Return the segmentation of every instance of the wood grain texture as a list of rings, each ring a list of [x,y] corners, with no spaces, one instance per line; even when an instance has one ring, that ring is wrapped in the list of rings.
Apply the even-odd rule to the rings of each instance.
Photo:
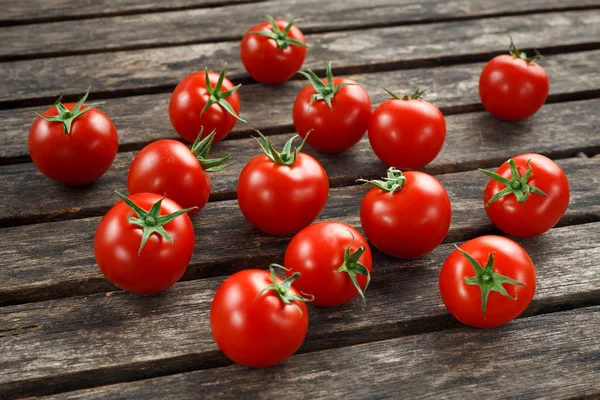
[[[428,88],[425,98],[440,108],[446,115],[456,113],[481,109],[478,88],[479,75],[485,63],[428,68],[351,75],[347,76],[363,85],[369,93],[374,106],[389,98],[380,85],[388,86],[398,93],[413,92],[417,87]],[[171,126],[168,114],[170,93],[110,99],[103,103],[102,110],[110,116],[118,130],[121,150],[139,149],[151,141],[166,138],[180,138]],[[307,83],[303,81],[290,81],[279,86],[245,85],[239,91],[242,104],[242,114],[250,124],[237,124],[228,138],[248,137],[256,128],[267,134],[293,132],[292,107],[298,93]],[[568,54],[552,55],[543,59],[542,64],[551,78],[550,96],[548,101],[561,101],[585,96],[590,93],[600,97],[600,76],[597,72],[600,64],[600,50]],[[0,163],[22,162],[28,160],[27,135],[33,119],[33,112],[42,113],[47,106],[22,109],[0,110],[0,118],[3,122],[0,128],[4,143],[0,148]],[[574,106],[553,106],[557,111],[564,107],[570,108]],[[598,108],[598,103],[589,103],[594,107]],[[591,118],[597,118],[592,111]]]
[[[23,396],[56,392],[228,364],[211,339],[208,317],[211,297],[223,278],[213,278],[196,281],[179,283],[163,294],[154,296],[140,296],[119,292],[64,299],[0,308],[0,340],[3,350],[3,362],[0,366],[0,396]],[[420,260],[403,261],[375,255],[373,279],[367,295],[367,307],[357,300],[336,308],[310,308],[310,330],[301,351],[306,352],[386,339],[403,335],[459,326],[446,312],[439,296],[438,283],[439,267],[454,247],[447,243]],[[600,223],[555,229],[540,237],[519,241],[530,254],[536,266],[538,278],[538,288],[534,300],[526,312],[530,315],[567,307],[571,308],[600,302],[600,278],[596,261],[599,256]],[[583,328],[573,323],[571,318],[571,330]],[[548,346],[556,347],[548,339]],[[238,377],[249,376],[248,371]],[[423,346],[425,352],[432,348]],[[526,353],[520,359],[527,360]],[[304,374],[306,380],[312,375]]]
[[[544,52],[588,50],[600,47],[600,10],[567,12],[419,25],[368,29],[355,31],[315,34],[307,36],[312,46],[306,57],[304,67],[323,71],[329,59],[344,73],[365,72],[381,69],[401,69],[452,63],[461,63],[487,60],[493,54],[505,53],[508,46],[507,35],[511,33],[517,45],[540,48]],[[212,69],[220,69],[224,62],[228,63],[229,77],[234,80],[247,79],[239,58],[239,42],[235,41],[117,52],[111,55],[108,63],[106,54],[95,54],[13,62],[0,64],[0,82],[5,83],[5,90],[0,93],[0,101],[3,107],[26,104],[34,99],[52,99],[60,90],[70,94],[82,94],[90,84],[95,89],[96,97],[127,93],[144,93],[170,90],[185,76],[206,66]]]
[[[199,393],[208,398],[230,399],[245,398],[271,399],[275,398],[304,399],[309,392],[311,399],[342,398],[346,399],[431,398],[515,399],[532,398],[597,398],[600,394],[600,343],[597,339],[597,328],[600,323],[600,306],[520,319],[498,329],[478,330],[461,327],[457,329],[389,340],[311,354],[298,355],[282,365],[263,370],[235,366],[188,373],[58,395],[49,398],[74,400],[97,399],[166,398],[196,399]]]
[[[102,275],[96,265],[93,252],[93,237],[100,218],[89,218],[77,220],[0,229],[0,304],[11,304],[106,291],[116,289]],[[259,265],[265,267],[272,262],[281,263],[285,246],[290,238],[269,236],[252,227],[244,218],[235,200],[210,203],[194,220],[196,239],[195,253],[183,279],[188,280],[232,273],[241,269]],[[439,175],[439,179],[450,195],[453,209],[452,224],[445,242],[453,242],[496,231],[490,223],[484,211],[481,198],[483,189],[487,181],[484,175],[476,171],[462,173]],[[599,184],[600,168],[600,158],[584,159],[576,158],[559,161],[569,178],[572,194],[570,206],[559,225],[569,225],[600,220]],[[318,220],[338,220],[359,227],[359,209],[364,191],[357,185],[331,190],[329,202]]]

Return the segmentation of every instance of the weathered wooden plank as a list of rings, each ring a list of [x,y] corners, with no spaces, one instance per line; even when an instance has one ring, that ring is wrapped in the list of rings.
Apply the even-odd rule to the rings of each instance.
[[[22,396],[55,392],[180,372],[226,364],[227,360],[218,351],[210,336],[208,316],[211,297],[223,278],[213,278],[179,284],[159,296],[138,296],[119,292],[20,305],[0,308],[0,335],[3,351],[0,379],[0,393],[4,396]],[[302,351],[312,351],[384,339],[459,325],[446,312],[439,297],[437,281],[440,265],[454,247],[449,244],[440,247],[429,255],[417,261],[397,261],[376,254],[372,285],[369,289],[367,307],[358,300],[337,308],[310,308],[310,331]],[[599,256],[600,224],[595,223],[553,230],[541,237],[520,241],[533,258],[538,274],[538,291],[526,315],[598,303],[600,299],[600,277],[596,261]],[[486,336],[482,343],[499,343]],[[584,329],[572,323],[569,331]],[[439,347],[426,346],[427,351],[433,351]],[[521,351],[522,359],[527,359],[529,354]],[[292,360],[287,368],[296,364]]]
[[[253,4],[245,4],[220,8],[205,8],[149,14],[92,19],[85,22],[86,29],[73,36],[73,21],[40,24],[35,26],[17,26],[0,28],[0,58],[24,58],[54,55],[77,54],[110,50],[168,46],[173,45],[238,39],[251,27],[263,20],[265,13],[284,18],[303,18],[302,29],[308,33],[344,29],[439,20],[450,18],[473,18],[481,15],[516,14],[530,12],[566,9],[582,9],[600,6],[599,0],[534,0],[526,2],[485,0],[474,2],[467,0],[456,0],[440,3],[435,0],[427,0],[416,3],[412,0],[371,0],[366,8],[363,0],[332,0],[325,2],[318,0],[280,0]]]
[[[507,48],[507,35],[511,34],[520,47],[534,47],[550,52],[596,49],[600,46],[600,10],[589,10],[476,20],[419,25],[379,28],[351,31],[314,34],[307,37],[312,46],[304,66],[322,71],[329,59],[346,73],[387,68],[410,68],[447,63],[460,63],[486,60],[493,54],[504,53]],[[13,62],[0,64],[0,81],[6,85],[0,96],[4,107],[52,98],[60,91],[72,94],[81,93],[91,84],[95,89],[97,96],[131,93],[144,93],[169,90],[186,75],[205,66],[217,70],[227,61],[231,79],[247,78],[239,58],[239,45],[237,41],[158,48],[113,53],[109,63],[105,54],[95,54]]]
[[[111,290],[115,287],[105,280],[95,264],[93,252],[93,237],[100,218],[83,219],[45,224],[38,224],[0,230],[0,304],[11,304]],[[231,273],[259,262],[266,265],[270,262],[282,262],[282,253],[290,237],[275,237],[264,234],[253,228],[244,218],[235,201],[223,201],[209,204],[194,221],[196,236],[195,253],[183,279],[187,280]],[[495,231],[484,212],[481,197],[487,179],[482,173],[472,172],[440,175],[439,179],[446,188],[451,198],[453,209],[452,223],[446,242],[453,242]],[[567,225],[600,220],[599,182],[600,170],[600,158],[584,159],[576,158],[558,161],[569,177],[572,192],[571,203],[559,225]],[[343,221],[359,227],[359,206],[365,191],[358,186],[332,190],[328,204],[319,219]]]
[[[600,151],[600,115],[596,112],[600,105],[600,100],[595,100],[547,105],[534,117],[521,123],[508,123],[500,121],[485,112],[454,115],[447,118],[448,133],[445,146],[439,156],[426,170],[432,173],[453,172],[498,164],[513,155],[527,151],[562,157],[575,156],[578,151],[586,151],[593,154]],[[0,225],[8,226],[41,221],[53,221],[85,216],[102,215],[114,202],[114,190],[126,191],[128,168],[134,156],[132,152],[120,153],[108,173],[92,185],[78,188],[69,188],[49,180],[42,176],[31,163],[0,166],[0,180],[6,182],[4,191],[0,192]],[[385,167],[376,157],[370,148],[368,139],[364,138],[355,148],[339,155],[317,153],[307,146],[306,150],[320,160],[327,171],[333,187],[351,183],[359,177],[380,177],[385,171]],[[212,175],[213,200],[235,199],[237,179],[242,167],[261,151],[252,138],[224,142],[215,147],[215,156],[233,153],[238,163],[224,171]],[[270,137],[277,148],[282,148],[289,134]],[[23,201],[23,194],[27,194],[28,202]]]
[[[438,106],[446,114],[480,109],[478,90],[478,79],[484,63],[395,71],[352,75],[348,76],[360,83],[369,91],[374,106],[389,97],[379,84],[387,86],[399,93],[414,91],[416,87],[428,88],[426,98]],[[113,120],[118,129],[121,149],[126,150],[141,148],[144,144],[158,139],[179,137],[171,126],[168,115],[169,93],[112,99],[103,103],[103,109]],[[249,124],[237,124],[229,138],[247,137],[255,127],[267,134],[292,132],[293,128],[291,113],[293,103],[300,90],[306,85],[306,81],[291,81],[277,87],[262,85],[246,85],[241,88],[242,115],[249,120]],[[557,101],[592,95],[600,96],[600,75],[597,70],[600,63],[600,50],[577,53],[552,55],[543,59],[542,64],[551,78],[551,84],[549,101]],[[29,159],[25,137],[33,120],[33,112],[43,112],[44,106],[24,109],[0,110],[0,118],[3,122],[0,128],[4,141],[0,149],[0,163],[10,163]]]
[[[600,323],[600,307],[591,307],[521,319],[498,329],[480,330],[461,328],[426,334],[295,356],[285,364],[264,371],[235,366],[200,371],[49,396],[53,399],[122,399],[131,398],[158,399],[168,397],[180,399],[196,399],[199,392],[208,398],[272,398],[303,399],[310,392],[310,399],[330,399],[333,394],[338,398],[352,399],[423,398],[476,398],[480,399],[529,398],[597,398],[600,394],[600,343],[597,339],[597,328]]]

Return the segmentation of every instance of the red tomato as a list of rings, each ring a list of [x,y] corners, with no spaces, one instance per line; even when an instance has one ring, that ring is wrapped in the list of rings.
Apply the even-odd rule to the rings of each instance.
[[[306,44],[303,34],[295,25],[299,20],[286,21],[282,20],[275,20],[270,16],[266,16],[266,21],[251,28],[242,38],[240,55],[243,64],[247,72],[257,81],[267,84],[278,84],[291,78],[301,67],[306,54]]]
[[[549,91],[549,78],[544,69],[535,62],[541,57],[537,51],[534,57],[528,58],[525,53],[519,52],[514,45],[511,38],[510,55],[501,55],[494,58],[484,67],[479,80],[479,92],[481,101],[484,107],[495,116],[504,120],[520,120],[528,118],[537,112],[546,101]]]
[[[449,229],[451,218],[451,204],[447,193],[443,186],[433,177],[425,173],[414,171],[404,173],[392,167],[388,171],[388,176],[384,180],[362,181],[376,186],[368,192],[363,199],[360,212],[361,224],[364,232],[371,244],[384,253],[395,257],[408,258],[420,257],[436,248],[444,239]]]
[[[525,310],[533,298],[536,287],[536,272],[532,261],[526,251],[515,242],[507,238],[489,235],[477,238],[465,243],[450,254],[441,270],[439,284],[442,298],[449,311],[460,321],[471,326],[483,328],[500,326],[514,319]]]
[[[310,135],[307,139],[307,143],[316,149],[323,152],[341,152],[353,146],[360,141],[368,127],[371,110],[371,101],[365,89],[354,81],[346,78],[332,78],[331,61],[326,70],[327,79],[321,80],[311,71],[301,72],[310,82],[298,95],[293,106],[293,120],[297,131],[304,138],[310,130]]]
[[[269,234],[284,235],[295,233],[312,223],[323,209],[327,201],[329,190],[329,184],[327,174],[319,162],[311,156],[299,152],[304,142],[297,148],[291,150],[292,143],[296,136],[290,139],[286,144],[282,153],[276,152],[266,138],[258,132],[261,138],[259,142],[265,153],[252,159],[243,169],[239,177],[237,192],[239,206],[245,217],[257,228]]]
[[[89,94],[90,88],[77,104],[69,103],[65,104],[61,103],[62,96],[56,101],[55,106],[50,108],[34,120],[29,132],[28,141],[28,149],[33,162],[41,173],[51,179],[67,185],[82,185],[91,183],[103,175],[111,165],[118,150],[118,137],[116,129],[112,122],[102,111],[84,104]]]
[[[370,145],[378,158],[384,163],[400,169],[416,169],[424,167],[432,161],[440,151],[444,143],[446,132],[445,119],[439,109],[430,103],[420,99],[423,93],[418,91],[402,98],[388,91],[393,98],[384,102],[376,108],[370,119],[368,127]]]
[[[216,142],[220,141],[230,133],[238,120],[246,122],[238,116],[240,109],[240,99],[237,91],[241,85],[234,86],[225,76],[225,65],[220,74],[207,71],[193,73],[182,80],[175,89],[171,97],[169,105],[169,114],[171,122],[176,131],[188,141],[194,142],[203,127],[206,135],[215,130],[216,134],[214,140]]]
[[[212,302],[210,314],[210,323],[213,336],[218,346],[227,357],[238,363],[254,367],[268,367],[282,362],[294,354],[300,347],[306,335],[308,327],[308,314],[304,301],[311,300],[301,296],[296,289],[290,286],[299,274],[284,280],[277,277],[271,267],[269,272],[257,269],[243,270],[231,276],[219,287]]]
[[[286,250],[284,264],[287,268],[286,275],[290,276],[297,271],[301,275],[294,283],[295,287],[304,293],[309,293],[315,297],[311,304],[319,306],[335,306],[343,304],[351,300],[359,293],[364,301],[364,292],[370,279],[370,272],[372,268],[372,257],[370,249],[364,237],[354,228],[341,222],[319,222],[305,228],[296,235],[289,244]]]
[[[567,209],[570,198],[570,190],[567,177],[559,166],[547,157],[538,154],[530,153],[516,156],[500,166],[496,172],[480,170],[491,178],[485,189],[483,199],[486,212],[492,223],[507,234],[522,237],[529,237],[539,235],[549,230],[556,225]]]
[[[97,227],[94,243],[95,256],[100,269],[107,279],[122,289],[139,294],[152,294],[160,292],[170,287],[181,278],[189,263],[194,249],[194,231],[189,215],[184,215],[189,209],[183,209],[175,202],[158,194],[148,193],[135,194],[127,198],[118,193],[122,200],[110,209]]]
[[[201,141],[202,131],[191,149],[180,142],[173,140],[160,140],[152,143],[141,150],[131,164],[128,177],[128,189],[131,194],[148,192],[150,193],[165,194],[184,208],[193,208],[189,213],[190,217],[196,215],[207,203],[210,193],[210,179],[207,172],[221,171],[233,163],[225,163],[231,158],[231,154],[218,159],[207,159],[215,133],[215,131]]]

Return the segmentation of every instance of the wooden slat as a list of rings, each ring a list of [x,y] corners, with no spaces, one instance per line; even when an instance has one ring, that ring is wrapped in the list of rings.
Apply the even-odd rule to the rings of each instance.
[[[3,350],[3,361],[0,372],[0,394],[4,396],[22,396],[62,391],[226,364],[227,360],[218,351],[211,338],[208,315],[211,297],[223,278],[213,278],[181,283],[159,296],[138,296],[120,292],[72,298],[0,308],[0,338]],[[404,262],[375,255],[372,285],[369,289],[367,307],[357,300],[338,308],[310,308],[310,329],[302,351],[311,351],[379,340],[459,325],[445,311],[438,293],[438,278],[440,265],[454,247],[447,243],[422,259]],[[596,223],[552,230],[540,237],[520,241],[535,262],[538,276],[538,288],[534,300],[527,311],[528,315],[551,311],[559,307],[576,307],[600,302],[600,278],[596,261],[600,255],[600,224]],[[438,347],[422,346],[423,351],[433,351]],[[577,325],[570,323],[570,334],[574,334]],[[515,352],[493,352],[497,356]],[[488,338],[488,343],[499,343]]]
[[[462,171],[501,163],[511,156],[524,152],[537,152],[560,157],[574,156],[578,151],[600,152],[600,115],[596,112],[600,104],[598,100],[562,103],[545,106],[535,117],[520,123],[508,123],[500,121],[485,112],[455,115],[447,117],[447,137],[445,145],[439,156],[426,170],[433,173]],[[8,226],[41,221],[53,221],[85,216],[102,215],[115,201],[113,190],[126,191],[127,174],[134,153],[119,153],[113,165],[106,175],[90,186],[70,188],[51,181],[41,175],[32,163],[0,166],[0,179],[6,182],[4,191],[0,192],[0,225]],[[318,154],[307,146],[305,150],[319,159],[327,171],[333,186],[349,184],[359,177],[380,177],[385,171],[385,167],[376,157],[370,148],[368,139],[364,138],[356,147],[339,155]],[[233,153],[238,163],[226,170],[212,176],[213,200],[231,199],[235,197],[237,178],[243,166],[261,152],[253,138],[222,142],[215,149],[215,156]],[[272,141],[277,148],[282,148],[289,135],[272,135]],[[28,202],[23,202],[23,193],[28,193]]]
[[[594,49],[600,47],[600,10],[589,10],[476,20],[327,33],[308,35],[312,45],[304,66],[322,71],[329,59],[346,72],[358,69],[362,72],[384,68],[410,68],[445,63],[482,61],[494,54],[506,52],[509,33],[522,48],[535,47],[552,52]],[[220,68],[224,61],[228,63],[231,78],[235,79],[247,77],[241,65],[238,45],[236,41],[160,48],[113,53],[108,63],[106,54],[97,54],[5,63],[0,64],[0,81],[5,82],[5,87],[0,96],[3,107],[21,105],[33,99],[52,99],[60,90],[72,94],[81,93],[91,84],[98,95],[152,92],[169,90],[186,75],[207,66],[212,69]]]
[[[100,218],[90,218],[78,220],[0,229],[0,304],[10,304],[111,290],[115,287],[104,279],[96,265],[93,252],[93,237]],[[283,261],[282,256],[289,237],[273,237],[257,231],[245,220],[235,201],[224,201],[209,204],[194,221],[196,236],[195,253],[183,279],[187,280],[226,274],[248,267]],[[440,181],[446,188],[451,198],[453,209],[452,223],[446,242],[453,242],[495,231],[483,209],[481,197],[487,178],[477,171],[462,173],[439,175]],[[559,225],[567,225],[600,220],[599,184],[600,168],[600,158],[586,159],[579,158],[559,161],[569,178],[571,187],[571,204]],[[332,190],[328,203],[319,220],[339,220],[359,227],[359,208],[364,192],[357,186]]]
[[[52,396],[51,399],[88,399],[159,398],[196,399],[199,393],[208,398],[271,398],[304,399],[309,392],[311,399],[330,399],[333,394],[337,398],[353,399],[416,398],[468,398],[488,399],[521,398],[598,398],[600,394],[600,344],[596,330],[600,323],[600,306],[526,318],[497,329],[476,330],[463,327],[451,330],[296,356],[283,365],[264,370],[251,369],[237,366],[200,371]]]
[[[414,91],[417,87],[428,88],[426,98],[442,109],[446,114],[479,109],[478,80],[484,63],[449,66],[354,75],[348,76],[360,83],[369,91],[374,106],[389,97],[379,84],[387,86],[399,93]],[[118,130],[122,150],[141,148],[145,144],[157,139],[179,137],[171,126],[168,115],[170,93],[129,97],[106,100],[102,108],[113,120]],[[246,85],[241,88],[242,115],[249,120],[249,124],[237,124],[229,138],[247,137],[255,127],[267,134],[292,132],[293,126],[291,115],[292,106],[299,91],[306,85],[306,81],[292,81],[276,87],[261,85]],[[600,64],[600,51],[584,52],[549,56],[543,59],[542,64],[551,78],[550,102],[593,95],[600,96],[600,76],[597,72]],[[3,122],[0,128],[4,141],[0,149],[0,164],[28,160],[27,142],[24,138],[32,123],[34,111],[41,112],[49,105],[25,109],[0,110],[0,118]]]

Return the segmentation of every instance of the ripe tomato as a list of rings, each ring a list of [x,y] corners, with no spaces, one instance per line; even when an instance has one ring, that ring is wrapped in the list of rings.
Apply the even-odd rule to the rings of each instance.
[[[547,157],[538,154],[530,153],[516,156],[500,166],[496,172],[479,169],[491,178],[485,189],[483,199],[486,212],[492,223],[507,234],[520,237],[529,237],[539,235],[549,230],[556,225],[567,209],[570,198],[570,190],[568,180],[565,174],[559,166]]]
[[[130,194],[143,193],[151,193],[164,194],[185,208],[195,207],[189,212],[190,217],[196,215],[207,203],[210,193],[210,179],[207,172],[221,171],[234,162],[225,163],[231,158],[231,154],[218,159],[207,159],[215,133],[214,131],[208,136],[201,140],[202,134],[202,129],[191,150],[180,142],[173,140],[160,140],[152,143],[144,148],[137,154],[130,167],[128,178],[128,189]]]
[[[297,148],[291,149],[292,143],[296,136],[290,139],[285,145],[282,153],[278,153],[261,133],[257,131],[260,136],[257,140],[265,154],[255,157],[243,168],[239,177],[237,191],[238,203],[243,214],[255,227],[269,234],[282,235],[295,233],[313,222],[325,206],[329,191],[329,184],[327,174],[319,162],[311,156],[300,152],[304,142]]]
[[[295,19],[289,21],[275,20],[267,14],[267,21],[252,27],[242,38],[240,55],[243,64],[247,72],[257,81],[267,84],[278,84],[291,78],[301,67],[305,57],[307,48],[303,33],[294,25],[299,21]]]
[[[171,97],[169,105],[169,114],[172,125],[179,134],[190,142],[194,142],[203,127],[206,135],[214,130],[217,132],[213,141],[218,142],[229,134],[238,120],[247,122],[238,116],[240,109],[240,99],[237,91],[241,85],[234,86],[225,76],[226,67],[224,66],[220,74],[207,71],[193,73],[182,80],[175,89]]]
[[[452,252],[445,262],[441,270],[439,283],[442,299],[452,315],[467,325],[484,328],[500,326],[514,319],[525,310],[533,298],[536,287],[536,272],[532,261],[526,251],[515,242],[507,238],[489,235],[470,240]]]
[[[194,249],[194,229],[187,213],[190,209],[183,209],[175,202],[158,194],[148,193],[135,194],[128,198],[116,192],[122,200],[109,210],[98,226],[94,241],[94,250],[98,266],[107,279],[122,289],[139,294],[152,294],[160,292],[170,287],[181,278],[189,263]]]
[[[510,55],[501,55],[494,58],[484,67],[479,80],[479,92],[481,101],[484,107],[495,116],[504,120],[520,120],[528,118],[537,112],[545,102],[549,92],[549,78],[544,69],[535,62],[542,56],[536,51],[535,57],[528,58],[526,54],[519,51],[514,45],[511,37]]]
[[[386,164],[401,169],[416,169],[424,167],[434,159],[440,151],[444,143],[446,132],[445,119],[439,109],[430,103],[420,99],[424,91],[416,92],[401,98],[389,91],[388,92],[393,98],[384,102],[376,108],[370,119],[368,127],[370,145],[378,158]]]
[[[28,149],[33,162],[41,173],[51,179],[67,185],[82,185],[91,183],[103,175],[111,165],[118,150],[118,137],[116,129],[111,120],[100,110],[83,104],[89,95],[90,87],[86,93],[77,104],[69,103],[65,104],[61,103],[62,96],[55,102],[55,106],[50,108],[36,118],[30,129],[28,139]]]
[[[311,71],[301,72],[310,82],[298,95],[293,106],[293,119],[296,130],[304,138],[310,130],[310,135],[306,140],[309,145],[322,152],[341,152],[353,146],[360,141],[368,127],[371,110],[371,100],[365,89],[352,80],[344,78],[333,78],[330,61],[326,71],[327,79],[321,80]]]
[[[362,181],[375,187],[368,192],[363,199],[360,212],[361,226],[370,243],[384,253],[395,257],[408,258],[420,257],[436,248],[444,239],[449,229],[451,218],[451,204],[447,193],[443,186],[433,177],[425,173],[414,171],[404,173],[392,167],[388,171],[388,176],[384,180]]]
[[[308,314],[304,302],[311,300],[301,296],[291,284],[300,274],[296,274],[284,280],[276,276],[272,265],[269,272],[257,269],[243,270],[229,277],[219,288],[215,294],[210,310],[210,323],[213,336],[218,346],[227,357],[238,363],[254,367],[268,367],[282,362],[294,354],[304,341],[308,327]]]
[[[370,280],[370,272],[372,268],[372,257],[370,249],[364,237],[354,228],[344,223],[327,221],[316,223],[305,228],[296,235],[289,244],[286,250],[285,257],[286,275],[291,277],[293,273],[300,273],[300,277],[294,282],[294,286],[302,292],[312,294],[315,299],[311,303],[318,306],[335,306],[343,304],[351,300],[358,294],[364,299],[364,293]]]

